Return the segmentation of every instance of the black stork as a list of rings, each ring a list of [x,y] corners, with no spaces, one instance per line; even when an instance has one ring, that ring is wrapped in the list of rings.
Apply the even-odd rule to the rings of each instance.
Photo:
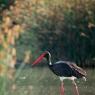
[[[48,65],[51,71],[58,76],[59,76],[61,83],[60,90],[60,94],[63,95],[64,95],[64,85],[63,80],[66,79],[72,80],[72,82],[74,86],[74,93],[75,95],[79,95],[79,93],[77,85],[75,81],[75,79],[83,78],[85,80],[87,79],[85,78],[87,74],[86,73],[83,69],[79,67],[74,63],[67,61],[59,61],[53,64],[52,64],[51,60],[51,56],[50,52],[46,51],[40,55],[33,63],[32,65],[35,65],[41,62],[41,60],[45,57],[47,59],[48,63]]]

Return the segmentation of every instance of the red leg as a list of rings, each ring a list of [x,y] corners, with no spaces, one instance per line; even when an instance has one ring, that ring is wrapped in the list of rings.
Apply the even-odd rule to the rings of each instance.
[[[74,80],[73,81],[74,89],[74,93],[75,95],[79,95],[78,87]]]
[[[61,82],[60,91],[60,95],[64,95],[64,84],[65,83]]]

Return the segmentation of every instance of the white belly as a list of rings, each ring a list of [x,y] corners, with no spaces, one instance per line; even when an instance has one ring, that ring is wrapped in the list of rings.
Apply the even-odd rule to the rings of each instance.
[[[77,78],[73,76],[71,77],[59,77],[61,81],[66,80],[64,79],[73,80],[77,79]]]

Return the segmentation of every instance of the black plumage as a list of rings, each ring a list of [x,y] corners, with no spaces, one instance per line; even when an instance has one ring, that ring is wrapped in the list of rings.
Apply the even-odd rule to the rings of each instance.
[[[86,72],[75,64],[76,63],[71,63],[67,61],[59,61],[54,64],[50,65],[49,66],[52,72],[58,76],[62,77],[60,76],[68,77],[72,77],[73,76],[77,78],[81,78],[86,76]]]
[[[76,63],[68,61],[59,61],[52,64],[51,59],[51,55],[47,50],[46,53],[44,56],[47,60],[48,61],[48,65],[51,71],[58,76],[63,77],[61,76],[68,77],[72,77],[73,76],[77,78],[81,78],[86,76],[86,72],[81,68],[76,65]],[[50,65],[50,63],[51,63],[51,64]]]

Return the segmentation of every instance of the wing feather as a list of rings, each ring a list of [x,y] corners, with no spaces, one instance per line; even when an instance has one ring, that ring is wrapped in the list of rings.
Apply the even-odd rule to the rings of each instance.
[[[70,67],[82,75],[85,76],[87,75],[86,71],[85,71],[81,68],[76,65],[75,63],[72,63],[67,65],[71,66]]]

